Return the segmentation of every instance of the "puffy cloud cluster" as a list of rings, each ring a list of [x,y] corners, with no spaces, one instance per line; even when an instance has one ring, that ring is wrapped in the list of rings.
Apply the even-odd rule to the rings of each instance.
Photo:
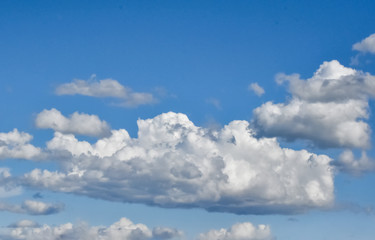
[[[360,52],[366,53],[370,53],[375,54],[375,34],[371,34],[371,35],[361,41],[354,44],[353,46],[353,50],[356,50]]]
[[[1,229],[0,238],[6,240],[18,240],[22,239],[33,240],[69,240],[73,239],[88,240],[130,240],[171,239],[175,239],[181,236],[179,231],[167,228],[163,228],[164,230],[176,234],[166,235],[160,238],[160,235],[155,235],[145,224],[136,224],[125,218],[121,218],[119,221],[114,223],[108,227],[98,226],[90,226],[84,223],[73,225],[72,223],[68,223],[57,226],[53,226],[45,225],[41,226],[34,222],[28,220],[24,220],[11,225],[7,228]]]
[[[55,91],[56,95],[82,95],[87,96],[104,98],[105,97],[111,97],[121,99],[122,101],[121,105],[125,107],[136,107],[140,105],[148,104],[152,104],[156,101],[155,97],[149,93],[135,92],[131,89],[122,85],[118,81],[111,79],[106,79],[98,81],[94,80],[95,76],[95,74],[89,81],[76,79],[72,82],[63,84],[57,87]]]
[[[287,103],[282,103],[276,104],[268,102],[259,107],[254,110],[254,125],[259,135],[270,137],[278,136],[288,140],[303,139],[311,140],[316,145],[322,147],[350,147],[365,148],[370,146],[370,128],[365,121],[368,117],[368,98],[375,97],[375,77],[367,73],[360,72],[353,69],[342,66],[338,61],[334,60],[329,62],[324,62],[316,72],[313,77],[306,80],[300,79],[298,74],[288,76],[283,74],[278,75],[276,80],[280,83],[285,81],[289,81],[289,89],[292,95],[292,99]]]
[[[113,130],[111,136],[100,139],[94,144],[76,139],[74,135],[56,132],[54,138],[47,143],[47,149],[57,156],[65,157],[60,170],[55,172],[37,169],[25,175],[22,180],[25,185],[43,189],[79,194],[114,201],[142,203],[164,207],[198,207],[213,211],[225,211],[237,213],[253,213],[257,214],[276,213],[291,213],[304,211],[313,208],[329,207],[333,200],[333,173],[330,163],[331,159],[324,155],[315,155],[304,150],[298,151],[280,147],[275,138],[256,138],[247,121],[234,121],[218,131],[195,126],[185,115],[170,112],[145,120],[138,120],[138,138],[131,138],[125,129]]]
[[[32,159],[36,157],[41,154],[41,150],[34,146],[29,143],[33,137],[29,134],[23,132],[19,132],[16,128],[12,131],[7,133],[0,133],[0,159],[13,158],[28,159]]]
[[[245,222],[243,223],[238,223],[234,225],[229,229],[212,230],[199,236],[198,240],[271,240],[275,239],[271,233],[270,227],[266,225],[261,225],[255,226],[249,222]]]
[[[353,175],[361,175],[362,173],[374,171],[375,169],[375,164],[374,160],[370,159],[365,152],[361,152],[363,153],[359,159],[355,159],[353,152],[349,150],[346,150],[339,156],[338,161],[335,162],[335,164],[339,170]]]
[[[0,202],[0,211],[7,211],[17,213],[27,214],[34,215],[46,215],[58,213],[64,209],[64,205],[59,203],[58,204],[54,204],[37,201],[29,200],[25,200],[22,205],[10,204]]]
[[[108,136],[111,134],[109,125],[106,122],[99,119],[98,116],[75,112],[68,118],[62,115],[61,112],[53,108],[50,110],[44,110],[38,114],[35,120],[35,123],[38,128],[50,128],[56,131],[63,133],[70,133],[91,136]]]

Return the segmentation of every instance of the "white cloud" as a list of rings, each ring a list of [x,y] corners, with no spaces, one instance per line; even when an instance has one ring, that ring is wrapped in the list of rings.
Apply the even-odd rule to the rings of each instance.
[[[50,110],[44,110],[38,114],[35,120],[35,123],[38,128],[50,128],[62,133],[70,133],[91,136],[106,136],[110,135],[110,127],[107,122],[100,120],[98,116],[75,112],[68,118],[62,115],[61,112],[53,108]]]
[[[16,128],[12,131],[7,133],[0,133],[0,159],[12,158],[31,159],[36,157],[41,154],[41,150],[33,145],[29,144],[33,137],[29,134],[23,132],[19,132]]]
[[[245,222],[243,223],[238,223],[234,225],[229,229],[212,230],[199,236],[198,240],[271,240],[275,239],[271,233],[270,227],[266,225],[261,225],[255,226],[249,222]]]
[[[310,140],[318,146],[323,147],[354,147],[365,148],[370,145],[370,127],[364,120],[368,119],[368,98],[375,96],[375,77],[367,73],[360,72],[353,69],[344,67],[338,61],[334,60],[330,62],[324,62],[316,72],[312,78],[305,80],[300,79],[298,74],[288,75],[279,74],[276,79],[278,83],[289,81],[289,89],[292,95],[292,99],[287,103],[276,104],[268,102],[259,107],[254,110],[254,125],[260,135],[271,137],[276,136],[284,137],[289,140],[302,139],[306,139]]]
[[[42,202],[39,201],[27,200],[25,201],[24,201],[22,205],[3,203],[5,202],[0,202],[0,211],[7,211],[17,213],[35,215],[48,215],[57,213],[63,210],[64,209],[64,205],[59,203],[55,204]]]
[[[125,129],[113,130],[110,137],[100,139],[94,144],[77,140],[73,134],[56,133],[53,139],[47,143],[47,149],[56,156],[65,157],[60,171],[54,172],[36,169],[24,176],[23,181],[25,185],[55,191],[67,192],[114,201],[143,203],[165,207],[200,207],[212,211],[225,211],[237,213],[254,213],[258,214],[275,213],[294,213],[316,208],[329,207],[333,200],[333,174],[330,164],[331,159],[324,155],[315,155],[304,150],[298,151],[280,147],[275,138],[256,138],[247,121],[234,121],[220,130],[205,129],[195,126],[185,115],[170,112],[158,116],[152,119],[138,120],[138,138],[131,138]]]
[[[353,46],[353,50],[356,50],[365,53],[370,53],[375,54],[375,34],[371,34],[371,35],[361,41],[354,44]]]
[[[264,89],[260,86],[259,87],[258,83],[251,83],[248,87],[248,89],[252,91],[258,96],[260,96],[264,94],[265,93]]]
[[[94,74],[90,80],[82,80],[76,79],[72,82],[63,84],[57,87],[55,91],[56,95],[82,95],[87,96],[104,98],[105,97],[109,97],[121,99],[122,101],[119,105],[126,107],[136,107],[140,105],[149,104],[155,103],[157,101],[154,96],[150,93],[135,92],[130,88],[126,87],[122,85],[117,81],[112,79],[106,79],[98,81],[95,80],[95,76]]]
[[[102,226],[90,226],[85,223],[80,223],[75,225],[71,223],[68,223],[56,226],[52,226],[46,225],[40,226],[30,221],[26,222],[24,221],[13,224],[6,228],[1,229],[0,238],[8,240],[24,239],[31,240],[62,240],[64,239],[69,240],[73,239],[86,240],[140,240],[163,239],[171,239],[179,236],[171,234],[165,237],[160,237],[160,235],[154,235],[152,231],[144,224],[135,224],[130,220],[122,217],[119,221],[114,223],[108,227]],[[166,228],[162,228],[166,231],[173,232],[174,230]]]
[[[338,161],[334,163],[338,168],[340,170],[347,173],[354,175],[361,175],[362,173],[374,171],[375,169],[375,164],[374,160],[370,159],[365,152],[361,152],[363,153],[359,159],[355,159],[353,152],[349,150],[346,150],[339,156]]]

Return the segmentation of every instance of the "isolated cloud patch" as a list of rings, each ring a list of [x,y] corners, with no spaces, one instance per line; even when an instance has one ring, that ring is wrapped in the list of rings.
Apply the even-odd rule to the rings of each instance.
[[[124,240],[144,240],[159,239],[163,240],[170,239],[175,239],[180,235],[170,235],[164,238],[160,238],[160,236],[154,236],[153,232],[145,224],[135,224],[128,219],[122,217],[120,220],[107,227],[103,226],[90,226],[85,223],[80,223],[75,225],[71,223],[68,223],[56,226],[45,225],[41,226],[34,222],[28,220],[24,220],[9,226],[9,227],[0,229],[0,235],[1,239],[12,240],[20,239],[35,240],[40,240],[44,239],[53,240],[71,239],[90,240],[115,240],[119,239]],[[173,233],[173,229],[163,228],[168,230]]]
[[[16,213],[35,215],[48,215],[57,213],[63,210],[64,209],[64,205],[60,203],[53,204],[51,203],[39,202],[41,201],[25,200],[22,205],[3,203],[5,202],[0,202],[0,211],[6,211]]]
[[[110,137],[100,139],[94,144],[77,140],[74,135],[56,132],[54,138],[47,143],[47,150],[56,156],[64,157],[60,171],[53,172],[46,170],[36,169],[24,176],[22,180],[25,185],[43,189],[72,193],[114,201],[142,203],[164,207],[198,207],[213,211],[223,211],[248,214],[293,213],[311,209],[329,207],[333,200],[333,174],[330,164],[331,159],[324,155],[315,155],[304,150],[298,151],[280,147],[275,138],[256,138],[247,121],[234,121],[218,131],[195,126],[185,115],[169,112],[158,116],[152,119],[138,120],[138,138],[131,138],[125,129],[113,130]]]
[[[122,85],[117,81],[112,79],[107,79],[96,81],[94,74],[90,80],[84,80],[76,79],[72,82],[63,84],[57,87],[55,91],[56,95],[81,95],[95,97],[104,98],[108,97],[120,99],[122,101],[118,105],[126,107],[136,107],[140,105],[149,104],[155,103],[157,101],[151,93],[135,92],[130,88]]]
[[[234,225],[228,229],[212,230],[206,233],[200,234],[198,240],[272,240],[276,239],[272,236],[270,228],[268,225],[261,225],[255,226],[249,222],[242,223],[238,223]]]
[[[33,159],[41,153],[40,149],[34,146],[29,143],[33,137],[29,134],[23,132],[19,132],[16,128],[12,131],[7,133],[0,133],[0,159],[12,158],[29,159]]]
[[[362,152],[361,157],[358,159],[355,158],[353,152],[349,150],[345,150],[339,157],[335,164],[339,170],[350,174],[358,176],[364,173],[374,171],[375,169],[375,164],[374,160],[369,158],[365,152]]]
[[[292,94],[292,98],[289,102],[276,104],[268,102],[259,107],[254,110],[254,125],[257,130],[259,135],[270,137],[283,137],[289,140],[302,139],[307,139],[312,141],[316,145],[322,147],[352,147],[365,148],[370,146],[370,127],[364,120],[368,119],[368,99],[375,96],[375,77],[367,73],[360,72],[353,69],[344,67],[338,61],[334,60],[329,62],[324,62],[314,74],[312,78],[306,80],[300,79],[298,74],[289,75],[279,74],[276,79],[279,84],[285,81],[289,82],[289,90]]]
[[[35,120],[35,123],[38,128],[50,128],[58,132],[65,133],[70,133],[82,135],[103,137],[111,134],[109,125],[107,122],[100,120],[98,116],[75,112],[68,118],[62,115],[61,112],[53,108],[49,110],[44,110],[38,114]]]
[[[360,52],[367,53],[375,54],[375,34],[371,34],[371,35],[367,37],[361,41],[354,44],[352,48],[354,49],[352,50],[356,50]]]
[[[258,83],[251,83],[248,87],[249,90],[254,92],[257,96],[260,96],[264,94],[265,92],[264,90],[261,86],[260,87]]]

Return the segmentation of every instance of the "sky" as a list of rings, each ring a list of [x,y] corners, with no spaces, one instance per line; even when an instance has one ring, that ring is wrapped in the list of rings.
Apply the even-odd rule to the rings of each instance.
[[[371,1],[298,1],[294,0],[256,1],[176,1],[168,0],[48,1],[44,0],[22,1],[2,0],[0,7],[0,239],[53,239],[113,239],[138,240],[163,239],[202,240],[310,240],[371,240],[375,234],[375,192],[372,187],[375,180],[374,122],[375,74],[375,3]]]

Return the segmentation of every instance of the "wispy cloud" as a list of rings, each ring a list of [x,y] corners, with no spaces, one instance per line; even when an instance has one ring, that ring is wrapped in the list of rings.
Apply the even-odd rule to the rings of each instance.
[[[51,203],[39,202],[41,201],[25,200],[22,205],[3,203],[5,202],[0,202],[0,211],[7,211],[15,213],[27,214],[34,215],[48,215],[57,213],[63,210],[64,209],[64,205],[60,203],[53,204]]]
[[[109,97],[114,98],[121,100],[117,105],[125,107],[137,107],[141,105],[150,104],[157,102],[157,100],[151,93],[135,92],[130,88],[122,85],[117,80],[111,79],[96,80],[96,75],[94,75],[88,80],[75,79],[73,82],[63,84],[59,86],[54,90],[57,95],[81,95],[101,98],[105,98]]]
[[[258,83],[251,83],[248,87],[249,90],[254,92],[257,96],[261,96],[265,93],[264,89],[260,86],[259,85]]]

